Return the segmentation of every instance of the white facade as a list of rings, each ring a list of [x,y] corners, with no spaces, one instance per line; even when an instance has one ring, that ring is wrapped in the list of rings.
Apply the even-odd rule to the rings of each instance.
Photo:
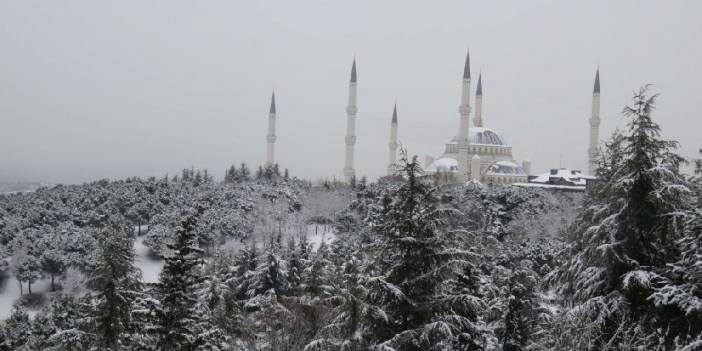
[[[497,132],[484,126],[484,121],[482,111],[482,76],[479,77],[476,94],[474,124],[474,128],[469,125],[471,108],[469,103],[470,97],[470,73],[469,60],[467,56],[465,65],[462,85],[461,104],[459,108],[460,118],[458,135],[446,143],[442,156],[425,166],[425,173],[429,175],[441,175],[442,182],[464,182],[468,180],[477,181],[485,183],[506,184],[522,182],[526,182],[528,178],[527,172],[512,158],[512,149]]]

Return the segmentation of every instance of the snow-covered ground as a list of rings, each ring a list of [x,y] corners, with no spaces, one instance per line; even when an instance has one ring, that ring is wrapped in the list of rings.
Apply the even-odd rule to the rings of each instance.
[[[12,306],[20,297],[20,288],[19,283],[15,277],[11,275],[9,275],[0,281],[0,319],[7,319],[10,315]],[[32,293],[43,293],[51,290],[51,286],[50,279],[42,279],[32,283]],[[26,283],[23,283],[23,291],[25,295],[28,293],[28,288]]]
[[[134,243],[136,258],[135,264],[142,272],[143,281],[146,283],[154,283],[158,282],[159,275],[164,265],[163,259],[155,259],[150,254],[150,249],[143,242],[146,236],[142,235],[137,237]],[[12,306],[20,297],[20,289],[19,284],[14,276],[9,275],[0,280],[0,319],[4,319],[8,318],[11,312]],[[313,251],[317,250],[323,242],[330,245],[336,238],[336,234],[331,226],[323,225],[308,225],[306,229],[306,235]],[[32,293],[45,293],[50,291],[51,287],[49,278],[39,280],[32,284]],[[26,282],[23,285],[24,295],[28,292]],[[298,234],[287,233],[286,238],[292,235],[298,239]],[[262,240],[258,239],[256,244],[260,244]],[[57,283],[60,281],[57,277]]]
[[[136,255],[136,260],[135,264],[142,272],[143,283],[155,283],[158,281],[159,275],[164,265],[164,261],[161,259],[155,259],[150,254],[150,250],[143,242],[146,236],[142,235],[142,236],[137,237],[134,243],[134,247]]]
[[[336,235],[332,227],[327,225],[307,225],[307,237],[308,241],[312,246],[312,250],[315,251],[319,248],[322,242],[325,242],[327,245],[331,243],[336,239]]]
[[[306,226],[305,235],[309,244],[312,246],[312,251],[317,251],[323,241],[328,245],[336,239],[336,235],[332,226],[328,225],[320,225],[312,224]],[[231,240],[223,245],[221,249],[228,250],[232,250],[236,252],[241,248],[250,245],[250,241],[241,242],[240,240]],[[282,240],[285,246],[290,236],[294,237],[296,242],[299,242],[301,234],[296,229],[288,228],[284,228]],[[262,248],[264,242],[269,239],[262,236],[253,236],[257,247]]]

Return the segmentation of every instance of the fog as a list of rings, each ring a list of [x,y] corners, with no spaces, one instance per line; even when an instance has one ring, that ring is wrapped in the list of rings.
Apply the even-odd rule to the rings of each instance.
[[[389,127],[393,104],[397,100],[400,142],[411,154],[440,156],[445,142],[457,133],[460,86],[466,50],[470,49],[474,91],[479,71],[483,74],[483,115],[485,125],[496,130],[512,145],[515,160],[531,159],[534,173],[558,166],[585,169],[591,97],[595,70],[599,64],[602,84],[601,139],[627,122],[619,113],[630,100],[633,90],[648,82],[661,94],[655,120],[661,124],[665,137],[680,141],[683,157],[694,157],[701,146],[702,121],[696,104],[700,91],[702,52],[702,1],[600,1],[578,2],[546,1],[343,1],[124,1],[116,2],[76,0],[72,1],[0,1],[0,181],[82,182],[103,178],[173,174],[186,167],[206,168],[220,178],[228,165],[244,161],[253,166],[264,163],[266,124],[271,91],[275,88],[278,114],[276,160],[294,175],[307,178],[342,176],[348,78],[354,55],[358,66],[358,115],[355,165],[357,174],[375,178],[386,171]]]

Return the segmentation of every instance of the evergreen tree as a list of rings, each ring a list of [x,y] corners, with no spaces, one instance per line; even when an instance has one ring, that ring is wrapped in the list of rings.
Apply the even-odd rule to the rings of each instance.
[[[49,273],[51,280],[51,290],[56,292],[55,283],[55,277],[64,273],[66,269],[65,258],[57,249],[53,248],[47,248],[42,254],[40,258],[42,269],[47,273]]]
[[[523,351],[528,350],[529,342],[533,334],[535,319],[533,315],[534,305],[534,287],[535,281],[527,272],[520,270],[512,274],[510,279],[507,312],[505,316],[505,326],[503,348],[504,351]]]
[[[22,282],[27,282],[28,288],[28,293],[32,295],[31,285],[37,280],[41,277],[41,262],[34,255],[29,253],[27,254],[22,253],[17,260],[14,269],[14,274],[17,279],[20,283],[20,288]]]
[[[654,336],[643,342],[652,347],[662,338],[667,345],[682,331],[678,326],[668,329],[672,320],[658,315],[651,304],[653,291],[667,284],[664,276],[667,265],[679,255],[675,242],[680,239],[689,190],[678,169],[683,159],[674,153],[678,143],[660,139],[660,128],[651,118],[657,95],[649,96],[647,86],[635,93],[632,105],[625,108],[622,114],[631,119],[626,134],[614,138],[609,144],[600,164],[607,165],[599,170],[600,185],[588,193],[581,213],[573,226],[572,256],[560,271],[561,292],[582,305],[580,310],[592,312],[585,317],[596,324],[592,329],[599,333],[593,336],[595,348],[605,344],[617,344],[628,332],[621,331],[638,325],[649,327],[648,331],[663,330],[670,335]]]
[[[96,332],[99,345],[105,349],[116,350],[128,348],[129,342],[128,334],[135,332],[132,322],[132,306],[141,289],[140,277],[141,273],[133,264],[135,254],[132,241],[126,232],[118,230],[111,230],[104,233],[100,241],[100,251],[98,265],[90,277],[89,286],[97,290],[95,318]]]
[[[384,211],[383,221],[379,228],[385,239],[381,254],[381,269],[386,273],[375,282],[391,300],[384,308],[392,315],[388,330],[380,330],[376,335],[388,339],[381,345],[406,350],[478,349],[479,333],[475,324],[475,317],[481,304],[477,297],[467,294],[456,295],[442,290],[445,282],[455,279],[457,270],[468,264],[469,253],[450,248],[449,242],[441,230],[452,211],[439,208],[435,191],[420,178],[421,168],[414,156],[410,162],[404,157],[402,171],[407,179],[392,195]]]
[[[240,167],[240,171],[239,173],[242,180],[243,181],[248,181],[250,178],[250,173],[251,173],[247,165],[245,165],[247,164],[242,162]]]
[[[343,265],[340,282],[331,289],[329,297],[324,298],[324,303],[331,307],[328,320],[317,337],[305,347],[305,351],[329,351],[333,350],[356,351],[367,350],[373,340],[373,328],[378,325],[387,323],[387,316],[381,308],[371,303],[374,289],[370,286],[368,277],[361,273],[359,269],[359,262],[355,258],[355,252],[349,261]]]
[[[159,336],[158,345],[159,350],[167,351],[176,350],[194,350],[203,341],[199,339],[197,329],[198,317],[195,310],[196,300],[194,290],[198,282],[198,271],[201,261],[202,250],[197,247],[197,240],[194,230],[198,219],[204,210],[199,206],[195,212],[184,219],[176,231],[175,242],[167,245],[173,254],[165,258],[165,264],[161,273],[158,285],[158,292],[160,299],[160,309],[158,313],[157,332]]]
[[[21,307],[14,307],[9,318],[2,322],[0,346],[0,350],[4,351],[19,350],[31,339],[31,322],[25,309]]]

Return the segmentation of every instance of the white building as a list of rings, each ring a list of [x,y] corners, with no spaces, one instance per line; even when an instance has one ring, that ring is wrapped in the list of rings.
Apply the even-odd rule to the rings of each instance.
[[[532,187],[554,189],[561,190],[582,191],[586,190],[589,182],[596,181],[596,178],[592,176],[584,174],[579,170],[573,170],[565,168],[558,169],[552,169],[548,172],[534,176],[529,176],[529,183],[516,183],[515,185],[526,187]]]
[[[519,163],[513,159],[512,148],[498,132],[485,126],[482,111],[483,90],[482,85],[482,74],[479,75],[475,95],[475,109],[472,127],[470,121],[471,106],[470,101],[471,80],[469,55],[467,53],[462,81],[462,91],[459,112],[458,133],[446,143],[440,157],[436,159],[428,155],[425,160],[425,174],[434,178],[439,183],[462,183],[473,181],[490,184],[528,184],[531,164],[527,159]],[[356,63],[355,58],[352,64],[346,112],[346,132],[344,138],[345,149],[343,175],[346,182],[355,177],[354,159],[356,139],[357,97],[357,80]],[[598,153],[600,115],[600,82],[598,69],[596,75],[592,101],[592,112],[590,120],[590,144],[588,150],[588,173],[593,174],[596,170],[596,160]],[[391,123],[387,175],[391,176],[397,173],[396,162],[398,145],[398,127],[397,106],[394,107]],[[276,121],[275,97],[272,96],[268,119],[267,150],[266,165],[275,163]]]
[[[493,130],[484,126],[484,119],[482,113],[482,78],[480,74],[477,85],[475,100],[475,113],[472,128],[469,124],[470,104],[470,61],[467,55],[464,69],[462,98],[459,110],[460,115],[458,135],[454,136],[445,146],[443,153],[437,160],[427,156],[425,163],[425,173],[434,176],[442,183],[463,182],[470,180],[494,184],[506,184],[527,182],[530,164],[528,161],[524,161],[521,165],[514,160],[512,154],[512,148],[500,134]]]

